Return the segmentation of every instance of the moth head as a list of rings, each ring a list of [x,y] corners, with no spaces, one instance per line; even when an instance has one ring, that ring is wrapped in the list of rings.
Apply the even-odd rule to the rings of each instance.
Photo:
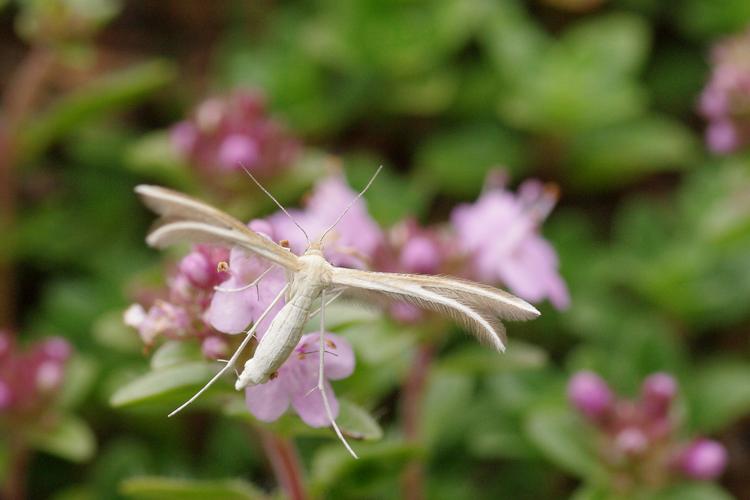
[[[323,246],[321,241],[313,241],[309,246],[305,252],[305,255],[317,255],[322,256],[323,254],[322,249],[323,251]]]

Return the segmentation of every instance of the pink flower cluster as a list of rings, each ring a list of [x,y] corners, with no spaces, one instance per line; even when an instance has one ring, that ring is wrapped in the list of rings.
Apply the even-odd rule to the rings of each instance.
[[[715,47],[711,56],[713,67],[711,77],[701,96],[699,110],[709,123],[706,133],[706,138],[709,148],[716,153],[730,153],[750,143],[750,29],[743,34],[724,40]]]
[[[63,383],[66,363],[71,355],[71,348],[67,341],[59,337],[50,337],[21,350],[11,335],[6,332],[0,332],[0,419],[23,420],[36,418],[45,413]]]
[[[299,150],[298,144],[284,129],[279,123],[268,117],[262,97],[256,92],[239,91],[226,97],[214,97],[206,100],[198,106],[191,118],[173,126],[171,133],[172,143],[177,152],[189,160],[193,165],[207,172],[222,171],[237,171],[244,167],[261,176],[267,175],[287,166],[293,161]]]
[[[502,184],[492,183],[475,203],[458,205],[453,211],[449,227],[420,227],[416,221],[409,219],[395,226],[389,233],[386,247],[377,262],[378,271],[457,275],[488,284],[506,286],[515,294],[531,302],[537,302],[547,299],[558,309],[567,308],[570,302],[567,288],[558,271],[559,263],[555,251],[539,232],[541,224],[554,207],[558,197],[557,189],[535,180],[528,180],[521,185],[517,193],[506,190]],[[395,304],[391,312],[397,319],[408,322],[420,320],[423,313],[414,307],[404,304]]]
[[[198,338],[201,342],[204,353],[208,358],[218,358],[227,355],[228,343],[211,328],[205,317],[206,312],[214,294],[214,288],[229,277],[228,273],[220,269],[220,264],[229,258],[229,250],[203,245],[196,245],[191,253],[181,260],[174,275],[169,279],[167,297],[163,299],[157,299],[147,310],[141,304],[132,304],[124,314],[124,323],[137,329],[145,345],[150,347],[161,338],[178,340]]]
[[[671,375],[664,373],[655,373],[646,378],[642,384],[640,396],[636,401],[616,398],[606,382],[597,374],[587,371],[580,371],[571,378],[568,385],[568,397],[573,407],[601,432],[602,444],[600,451],[605,461],[621,476],[630,475],[636,484],[665,483],[674,471],[692,479],[707,480],[716,479],[724,471],[727,461],[727,452],[719,442],[703,438],[697,438],[686,444],[677,441],[678,422],[671,409],[678,391],[678,384]],[[627,478],[620,477],[619,483],[627,483]]]

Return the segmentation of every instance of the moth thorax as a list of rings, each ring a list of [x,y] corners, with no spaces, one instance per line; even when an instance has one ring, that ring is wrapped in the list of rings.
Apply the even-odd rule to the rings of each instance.
[[[294,274],[291,284],[291,290],[294,295],[295,289],[301,286],[308,286],[312,285],[321,288],[325,288],[330,284],[332,267],[319,252],[309,251],[299,258],[302,267]]]

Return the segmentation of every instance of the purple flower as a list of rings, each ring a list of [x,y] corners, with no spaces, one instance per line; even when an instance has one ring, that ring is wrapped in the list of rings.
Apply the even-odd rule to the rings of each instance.
[[[218,359],[226,357],[229,353],[229,345],[225,339],[218,335],[211,335],[202,340],[201,347],[202,354],[207,358],[212,359]]]
[[[190,324],[190,319],[185,309],[168,302],[159,300],[146,312],[140,304],[132,304],[125,312],[123,317],[125,324],[137,329],[145,345],[152,345],[159,336],[175,339],[187,337]]]
[[[614,443],[617,450],[626,455],[639,455],[646,451],[649,445],[649,440],[645,433],[637,427],[628,427],[621,430],[615,437]]]
[[[214,293],[205,316],[206,321],[214,328],[219,331],[232,334],[241,333],[264,312],[287,281],[284,269],[277,267],[268,272],[256,287],[242,288],[255,281],[271,267],[268,261],[248,253],[239,248],[233,248],[230,254],[229,263],[230,278],[222,283],[220,289]],[[273,228],[263,221],[253,221],[249,227],[268,237],[274,236]],[[257,335],[261,337],[270,322],[285,302],[281,299],[259,327]],[[260,231],[269,231],[272,235]]]
[[[722,474],[726,466],[728,459],[727,452],[723,445],[716,441],[703,438],[697,439],[686,448],[680,455],[678,459],[678,464],[683,473],[690,478],[702,480],[711,480],[716,478]]]
[[[722,154],[732,152],[749,143],[750,143],[750,60],[747,55],[750,50],[750,29],[744,33],[724,40],[715,47],[712,53],[713,70],[709,81],[700,98],[699,110],[708,121],[706,140],[711,151]]]
[[[289,136],[282,126],[268,116],[263,99],[257,92],[238,91],[227,96],[209,98],[197,107],[192,117],[175,125],[171,132],[171,141],[174,149],[196,167],[208,172],[223,171],[240,171],[244,167],[262,175],[270,174],[289,165],[298,153],[299,147],[296,140]]]
[[[655,373],[646,378],[642,384],[641,395],[642,406],[646,417],[650,419],[657,419],[665,417],[669,411],[670,406],[677,393],[677,383],[673,377],[666,373]]]
[[[571,404],[579,411],[588,418],[594,421],[598,421],[604,418],[611,412],[614,402],[614,397],[612,392],[606,382],[598,374],[588,371],[582,371],[575,374],[569,381],[567,393]]]
[[[233,134],[226,137],[222,142],[219,148],[218,157],[218,162],[225,168],[229,170],[236,169],[240,166],[246,166],[253,165],[257,162],[259,155],[258,147],[255,140],[242,134]]]
[[[320,391],[311,389],[317,387],[319,372],[319,333],[304,335],[290,357],[281,367],[273,378],[263,384],[246,388],[246,401],[249,411],[260,420],[268,422],[276,420],[286,411],[290,404],[305,423],[312,427],[324,427],[331,424],[327,416]],[[339,405],[332,388],[328,380],[338,380],[349,376],[353,372],[355,360],[352,348],[346,340],[334,334],[325,334],[326,347],[324,371],[326,392],[334,418],[338,415]]]
[[[0,412],[10,415],[20,422],[28,422],[31,426],[42,415],[51,409],[50,405],[64,382],[65,365],[73,352],[68,342],[59,337],[48,338],[34,344],[24,351],[20,351],[8,335],[7,341],[0,365]]]
[[[360,268],[367,267],[379,247],[383,242],[383,233],[377,224],[368,214],[365,202],[361,199],[356,202],[333,230],[328,233],[323,242],[325,258],[335,266]],[[342,176],[332,176],[317,183],[308,201],[304,210],[290,210],[291,214],[306,231],[312,241],[317,240],[337,219],[357,195],[346,183]],[[300,231],[283,213],[277,212],[267,219],[275,231],[275,239],[287,239],[290,243],[290,248],[298,255],[305,251],[307,243]]]
[[[490,283],[502,282],[522,298],[534,302],[548,298],[558,310],[569,306],[569,295],[565,284],[558,272],[558,260],[554,249],[538,232],[539,223],[544,219],[554,205],[557,195],[554,189],[546,188],[537,181],[527,181],[521,187],[517,196],[502,188],[488,190],[473,204],[463,204],[454,209],[451,219],[462,249],[469,257],[471,266],[470,273],[478,280]]]

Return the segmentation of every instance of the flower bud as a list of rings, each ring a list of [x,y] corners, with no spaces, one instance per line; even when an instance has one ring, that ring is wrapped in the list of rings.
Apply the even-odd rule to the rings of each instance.
[[[9,333],[5,331],[0,331],[0,359],[4,358],[5,356],[9,355],[13,347],[13,340]]]
[[[51,337],[53,338],[46,339],[42,345],[42,351],[45,356],[52,360],[61,362],[67,360],[71,354],[71,346],[66,340],[60,337]]]
[[[228,169],[234,169],[240,166],[251,166],[259,159],[259,152],[257,142],[251,138],[239,133],[230,135],[224,139],[219,148],[218,155],[218,160],[220,165]]]
[[[649,442],[645,433],[640,429],[636,427],[627,427],[616,434],[614,443],[617,450],[626,455],[631,456],[642,454],[648,447]]]
[[[568,397],[571,403],[574,407],[588,418],[592,420],[599,420],[606,416],[611,410],[614,402],[614,397],[606,382],[597,374],[590,371],[581,371],[574,375],[571,379],[568,385]]]
[[[228,352],[228,345],[225,339],[218,336],[209,336],[204,339],[201,345],[202,352],[205,357],[211,359],[217,359],[225,357]]]
[[[0,411],[7,409],[11,406],[12,402],[12,392],[8,384],[4,381],[0,379]]]
[[[436,243],[427,237],[417,235],[410,238],[405,244],[402,250],[400,258],[400,263],[403,268],[410,272],[429,274],[435,273],[440,265],[441,259],[439,249]]]
[[[725,468],[728,460],[727,452],[723,445],[716,441],[703,438],[697,439],[680,454],[678,462],[680,468],[685,475],[693,479],[706,480],[714,479],[721,475]]]
[[[211,286],[213,280],[213,276],[215,272],[215,267],[209,262],[204,254],[198,251],[194,251],[183,258],[180,262],[179,267],[179,271],[186,276],[192,285],[201,288]]]
[[[677,393],[678,386],[676,380],[670,375],[666,373],[655,373],[646,378],[642,384],[641,395],[641,399],[645,416],[653,419],[665,417],[669,413],[669,408]]]
[[[44,393],[49,392],[57,388],[61,384],[63,377],[63,368],[60,362],[56,361],[43,361],[38,367],[36,373],[36,385],[39,390]]]

